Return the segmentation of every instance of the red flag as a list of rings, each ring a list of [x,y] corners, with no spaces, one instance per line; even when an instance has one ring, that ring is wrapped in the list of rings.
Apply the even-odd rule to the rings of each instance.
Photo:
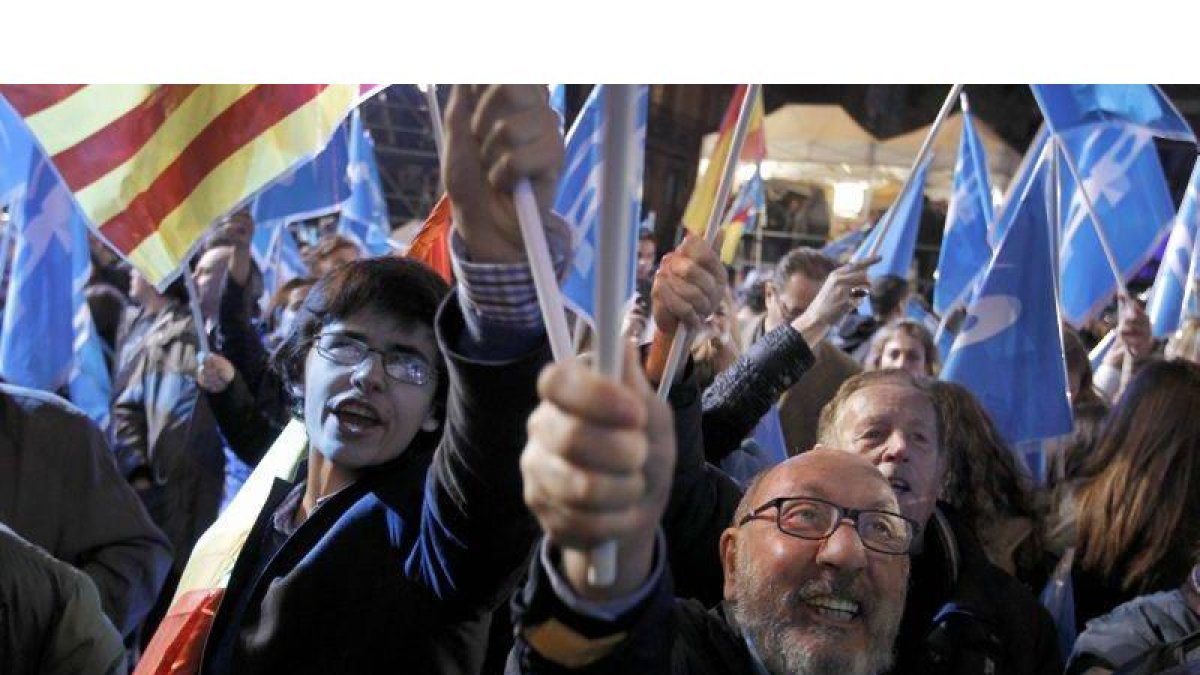
[[[454,283],[449,246],[449,237],[451,225],[451,205],[447,195],[443,195],[436,204],[412,242],[407,256],[424,263],[430,267],[450,284]]]

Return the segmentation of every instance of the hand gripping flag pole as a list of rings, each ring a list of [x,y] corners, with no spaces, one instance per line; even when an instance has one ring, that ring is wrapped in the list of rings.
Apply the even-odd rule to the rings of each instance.
[[[745,90],[728,155],[706,227],[705,234],[706,242],[711,246],[718,234],[727,199],[731,190],[733,178],[749,127],[752,107],[759,96],[761,84],[749,84]],[[660,400],[666,400],[683,358],[684,349],[691,344],[693,336],[689,330],[680,324],[671,344],[657,393]]]

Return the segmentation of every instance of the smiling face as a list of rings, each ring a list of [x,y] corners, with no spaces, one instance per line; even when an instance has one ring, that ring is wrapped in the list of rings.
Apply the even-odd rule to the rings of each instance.
[[[865,458],[875,465],[895,490],[903,513],[923,525],[933,512],[946,466],[939,448],[937,415],[932,402],[926,394],[912,386],[897,382],[880,382],[855,391],[842,403],[835,419],[833,433],[837,445]]]
[[[784,534],[775,524],[775,509],[769,509],[740,527],[728,529],[722,538],[722,557],[725,568],[725,596],[741,626],[772,673],[830,673],[867,674],[883,672],[890,666],[893,646],[903,612],[910,563],[907,555],[889,555],[866,549],[853,526],[843,522],[827,540],[807,540]],[[842,451],[819,448],[775,467],[745,498],[754,508],[777,497],[804,496],[824,499],[849,508],[897,511],[896,498],[880,474],[867,462]]]
[[[320,353],[315,344],[308,348],[303,373],[304,421],[310,443],[320,453],[339,466],[356,470],[381,464],[397,457],[406,449],[419,431],[435,431],[438,426],[434,401],[437,386],[436,377],[423,385],[400,382],[385,373],[382,358],[372,351],[357,365],[339,365]],[[433,328],[422,324],[405,325],[371,307],[354,312],[344,319],[331,321],[322,328],[321,335],[343,335],[362,341],[374,349],[388,354],[404,352],[420,357],[435,373],[438,356]]]

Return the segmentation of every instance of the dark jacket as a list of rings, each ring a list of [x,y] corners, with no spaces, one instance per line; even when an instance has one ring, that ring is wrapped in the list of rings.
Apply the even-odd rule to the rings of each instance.
[[[1180,589],[1140,597],[1117,607],[1110,613],[1092,620],[1076,642],[1067,670],[1068,674],[1083,673],[1093,666],[1114,670],[1152,650],[1173,643],[1200,632],[1200,616],[1191,608]]]
[[[82,412],[52,394],[0,384],[0,521],[56,558],[86,573],[95,583],[108,616],[124,636],[132,633],[153,605],[171,565],[171,553],[166,537],[153,523],[137,497],[119,473],[102,432]]]
[[[0,671],[6,675],[117,675],[126,672],[124,648],[119,634],[102,612],[96,589],[88,577],[66,564],[57,560],[0,524]]]
[[[459,348],[465,328],[454,292],[438,312],[438,343],[448,362],[450,389],[445,430],[436,449],[414,442],[398,459],[374,470],[324,503],[265,561],[259,553],[276,508],[292,486],[280,481],[258,519],[237,562],[206,645],[202,673],[477,673],[482,662],[490,613],[512,594],[538,531],[522,500],[518,458],[525,441],[525,423],[537,400],[534,381],[550,356],[544,338],[532,352],[509,362],[488,362],[467,358]]]
[[[195,382],[197,339],[189,308],[173,303],[159,313],[146,334],[128,381],[113,403],[111,432],[113,449],[124,476],[130,480],[145,476],[153,485],[139,493],[156,523],[166,534],[176,552],[174,571],[180,573],[197,538],[216,518],[224,484],[224,456],[222,440],[208,404]]]

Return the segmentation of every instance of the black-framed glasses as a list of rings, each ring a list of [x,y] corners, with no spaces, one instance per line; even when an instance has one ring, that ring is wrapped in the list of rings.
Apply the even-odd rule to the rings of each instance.
[[[738,523],[738,528],[756,518],[766,511],[775,508],[777,529],[786,534],[808,540],[821,540],[829,538],[845,520],[851,520],[864,546],[872,551],[892,555],[900,555],[910,553],[919,528],[916,522],[899,514],[887,511],[866,509],[852,509],[821,499],[809,497],[777,497],[755,509]]]
[[[316,336],[315,345],[318,353],[335,364],[346,366],[358,366],[372,354],[379,354],[383,362],[385,373],[394,380],[413,385],[423,386],[432,381],[435,375],[434,368],[419,355],[407,352],[386,352],[371,347],[363,341],[346,335],[334,333],[327,333]]]

